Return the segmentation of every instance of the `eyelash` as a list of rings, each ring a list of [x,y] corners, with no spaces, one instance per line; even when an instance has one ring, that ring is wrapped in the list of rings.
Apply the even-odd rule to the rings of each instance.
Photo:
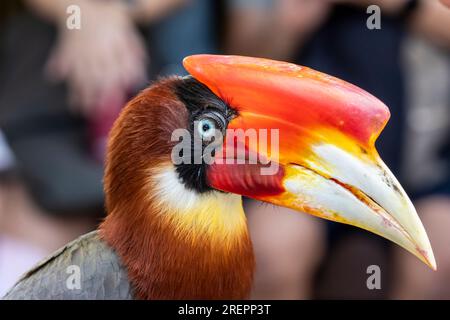
[[[226,120],[220,112],[213,110],[215,111],[210,111],[204,112],[198,116],[196,117],[195,121],[200,121],[206,119],[212,120],[215,124],[217,129],[221,130],[223,133],[225,129],[227,125],[227,124]]]

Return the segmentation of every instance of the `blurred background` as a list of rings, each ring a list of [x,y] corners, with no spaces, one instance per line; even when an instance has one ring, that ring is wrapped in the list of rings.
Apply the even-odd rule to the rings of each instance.
[[[449,0],[111,0],[7,0],[0,2],[0,297],[28,269],[51,252],[80,235],[95,228],[104,216],[102,187],[103,159],[108,130],[127,100],[157,77],[172,74],[186,74],[181,65],[182,57],[197,53],[237,54],[278,59],[308,66],[354,83],[378,97],[390,107],[392,118],[377,143],[381,156],[399,179],[415,203],[432,243],[438,264],[438,272],[432,272],[416,258],[382,239],[352,227],[327,222],[305,215],[292,214],[287,210],[245,199],[245,205],[257,259],[257,270],[253,299],[450,299],[450,13]],[[381,272],[381,289],[369,290],[366,283],[369,265],[379,265]],[[69,5],[78,5],[81,15],[81,29],[69,29],[66,22],[75,11],[66,12]],[[376,11],[366,11],[371,4],[380,7],[380,24],[373,29]]]

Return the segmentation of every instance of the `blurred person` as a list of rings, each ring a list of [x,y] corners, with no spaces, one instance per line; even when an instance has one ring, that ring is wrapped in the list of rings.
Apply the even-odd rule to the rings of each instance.
[[[415,203],[422,220],[430,236],[438,263],[438,271],[431,273],[427,272],[413,262],[399,250],[394,249],[397,267],[393,297],[407,299],[421,299],[425,298],[450,299],[450,255],[449,251],[450,207],[450,98],[449,90],[450,86],[450,56],[447,50],[433,46],[424,38],[412,36],[407,39],[404,49],[408,114],[406,121],[406,134],[403,166],[404,180],[408,184],[410,192],[416,199]]]
[[[44,256],[81,234],[94,228],[103,214],[103,152],[109,128],[123,105],[136,91],[147,85],[148,80],[159,74],[180,71],[182,57],[189,54],[214,51],[215,46],[212,26],[214,19],[212,1],[160,0],[113,1],[93,0],[18,0],[2,4],[10,13],[1,16],[0,45],[0,127],[4,132],[16,159],[17,177],[1,187],[2,211],[0,217],[0,291],[13,284],[19,275]],[[81,13],[81,29],[67,29],[68,5],[78,5]]]
[[[421,35],[441,47],[450,48],[450,12],[436,0],[428,1],[389,0],[369,1],[331,0],[316,1],[306,0],[267,0],[243,1],[229,1],[229,16],[227,44],[229,53],[253,55],[292,61],[336,76],[356,84],[377,96],[390,107],[392,116],[387,128],[378,142],[380,153],[394,173],[401,170],[401,147],[404,142],[404,121],[405,117],[404,80],[400,52],[406,29]],[[267,240],[259,244],[265,248],[257,251],[256,258],[261,261],[254,297],[259,298],[285,298],[312,297],[311,284],[326,242],[323,235],[316,234],[323,230],[323,226],[312,227],[302,221],[290,222],[297,224],[283,230],[288,215],[271,208],[264,209],[265,219],[259,219],[256,225],[252,225],[252,215],[260,214],[256,205],[249,213],[251,237],[271,239],[278,237],[278,248]],[[366,289],[366,267],[376,261],[384,271],[390,266],[383,254],[384,241],[365,237],[367,245],[356,246],[363,240],[354,229],[329,224],[328,243],[341,246],[342,250],[336,252],[329,258],[335,261],[326,271],[322,270],[322,278],[328,279],[335,291],[319,289],[319,297],[332,298],[346,296],[354,298],[387,297],[389,286],[384,286],[382,294]],[[369,30],[366,26],[366,21],[369,16],[366,12],[367,7],[374,4],[380,6],[382,15],[381,30]],[[349,250],[356,250],[362,259],[356,262]],[[371,257],[366,254],[369,244],[377,254]],[[360,282],[356,287],[349,284],[349,277]],[[389,271],[383,279],[396,278]],[[285,248],[284,255],[280,258],[280,247]],[[304,250],[305,245],[311,246],[311,250]],[[291,284],[284,290],[284,283]],[[292,237],[299,232],[303,236]],[[297,279],[307,279],[303,283]],[[265,280],[258,282],[258,277]],[[439,264],[439,252],[437,258]]]
[[[2,291],[12,285],[20,274],[44,256],[68,241],[93,228],[98,217],[102,215],[102,164],[94,160],[86,149],[87,136],[83,129],[89,117],[87,108],[102,104],[87,101],[89,93],[81,83],[94,77],[90,73],[86,80],[82,78],[86,69],[97,70],[88,64],[88,57],[95,56],[104,43],[92,48],[88,44],[96,44],[95,38],[88,38],[86,32],[74,34],[64,33],[66,14],[63,1],[16,1],[14,13],[2,19],[0,75],[0,126],[3,130],[17,160],[18,177],[4,185],[3,192],[5,198],[1,227],[1,242],[0,246]],[[38,12],[59,27],[59,43],[55,41],[57,36],[55,27],[31,14],[24,5],[30,6],[32,13]],[[69,110],[66,94],[82,100],[73,100],[74,110]],[[104,9],[106,24],[111,23],[113,10]],[[99,85],[96,96],[103,100],[103,86]],[[87,2],[86,15],[96,11],[90,7],[92,2]],[[64,84],[49,81],[50,73],[54,80],[64,80]],[[115,37],[107,34],[104,42],[110,42]],[[118,46],[117,41],[111,45],[112,53]],[[48,65],[46,75],[44,71],[44,64]],[[88,23],[85,29],[92,29]],[[113,31],[119,32],[120,26]]]

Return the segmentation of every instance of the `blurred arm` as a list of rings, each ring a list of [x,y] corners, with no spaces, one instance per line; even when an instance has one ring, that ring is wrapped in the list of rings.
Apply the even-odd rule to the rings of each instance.
[[[187,2],[189,0],[114,0],[117,4],[122,5],[128,14],[129,18],[139,23],[148,23],[163,17]],[[90,4],[109,1],[96,0],[42,0],[26,0],[26,2],[31,9],[40,16],[51,22],[59,23],[65,20],[67,16],[66,10],[69,5],[78,5],[82,7]]]
[[[230,53],[246,55],[261,56],[283,60],[288,60],[292,54],[323,21],[327,16],[329,5],[327,1],[307,0],[253,0],[249,1],[241,0],[229,0],[229,22],[227,28],[227,36],[226,43],[227,49]]]
[[[60,0],[56,1],[48,0],[26,0],[25,2],[32,11],[41,17],[51,22],[60,24],[67,16],[66,10],[68,6],[73,5],[79,5],[83,4],[87,0]]]
[[[167,15],[190,1],[188,0],[118,0],[125,4],[128,8],[131,18],[135,21],[139,23],[146,23],[150,22],[155,21]]]

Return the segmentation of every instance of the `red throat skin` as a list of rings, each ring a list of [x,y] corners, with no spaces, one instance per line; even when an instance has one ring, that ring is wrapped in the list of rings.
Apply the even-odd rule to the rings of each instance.
[[[177,180],[174,168],[170,161],[171,146],[164,137],[170,136],[169,128],[180,128],[186,125],[187,111],[173,95],[169,79],[141,94],[129,103],[117,121],[111,133],[105,172],[105,186],[107,217],[99,228],[102,238],[116,251],[127,271],[135,299],[246,299],[251,290],[254,267],[254,255],[240,196],[213,191],[201,195],[187,189]]]

